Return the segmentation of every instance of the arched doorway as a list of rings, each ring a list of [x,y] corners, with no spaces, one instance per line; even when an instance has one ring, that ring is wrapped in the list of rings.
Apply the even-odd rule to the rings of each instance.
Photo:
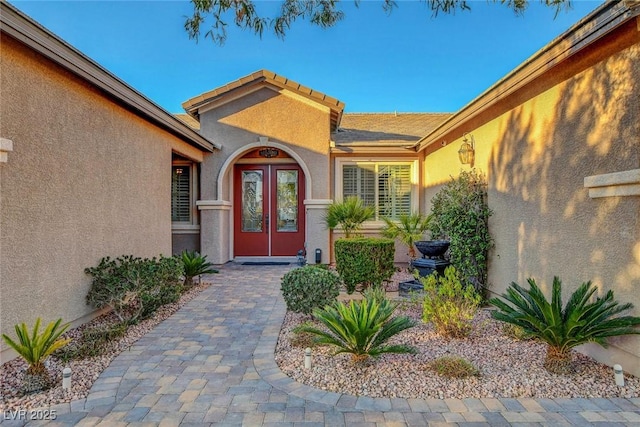
[[[303,202],[305,197],[305,177],[302,169],[295,160],[282,150],[270,147],[262,147],[249,152],[235,163],[233,180],[234,198],[233,208],[234,220],[234,256],[295,256],[299,250],[304,248],[305,238],[305,214]]]

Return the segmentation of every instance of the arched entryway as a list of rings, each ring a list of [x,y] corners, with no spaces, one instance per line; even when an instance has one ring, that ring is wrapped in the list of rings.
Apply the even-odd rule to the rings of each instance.
[[[257,256],[295,256],[305,245],[305,212],[303,203],[305,198],[305,175],[298,163],[284,151],[273,147],[261,147],[248,152],[235,163],[233,174],[233,239],[234,257]]]

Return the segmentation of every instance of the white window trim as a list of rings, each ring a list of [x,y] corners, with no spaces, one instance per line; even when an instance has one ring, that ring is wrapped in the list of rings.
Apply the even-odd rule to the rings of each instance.
[[[172,221],[172,230],[174,234],[190,234],[189,231],[196,232],[200,230],[198,218],[198,209],[196,205],[198,192],[198,164],[194,162],[178,160],[172,162],[172,171],[174,166],[188,166],[191,172],[190,181],[190,201],[191,221]]]
[[[334,193],[336,202],[342,202],[343,186],[343,166],[348,165],[385,164],[411,165],[411,204],[414,211],[418,211],[419,201],[419,159],[410,159],[403,157],[382,157],[360,158],[356,158],[336,157],[334,167]],[[367,221],[363,225],[363,230],[371,230],[381,228],[385,223],[380,220]]]

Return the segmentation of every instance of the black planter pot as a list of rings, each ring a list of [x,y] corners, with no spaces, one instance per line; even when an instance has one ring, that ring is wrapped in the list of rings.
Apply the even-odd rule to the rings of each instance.
[[[422,253],[424,258],[441,258],[445,253],[448,249],[450,245],[450,241],[446,240],[431,240],[427,241],[419,241],[415,242],[416,248]]]

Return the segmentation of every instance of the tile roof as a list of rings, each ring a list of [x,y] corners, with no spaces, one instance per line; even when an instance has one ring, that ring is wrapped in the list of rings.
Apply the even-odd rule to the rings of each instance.
[[[338,130],[332,133],[332,138],[336,145],[348,145],[356,143],[370,144],[375,143],[413,144],[433,130],[453,114],[447,113],[344,113]]]
[[[199,108],[239,90],[243,90],[253,87],[257,84],[261,84],[266,83],[280,88],[289,90],[297,94],[330,108],[332,129],[336,127],[339,122],[344,109],[345,104],[337,99],[302,85],[285,77],[267,70],[262,69],[222,86],[194,97],[184,102],[182,106],[191,116],[197,117]]]

